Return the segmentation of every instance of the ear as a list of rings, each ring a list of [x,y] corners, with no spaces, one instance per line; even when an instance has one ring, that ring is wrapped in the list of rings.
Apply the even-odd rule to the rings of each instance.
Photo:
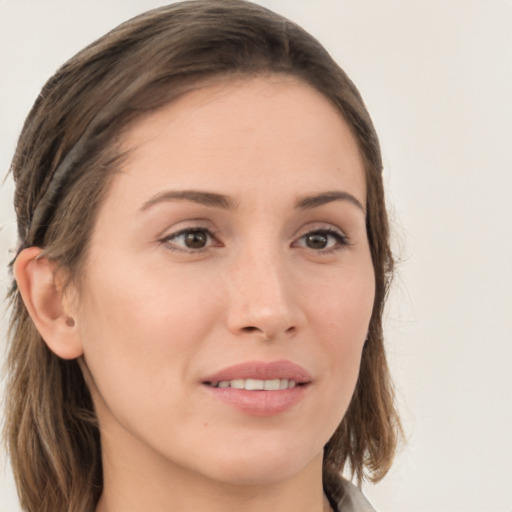
[[[42,255],[42,249],[35,247],[30,247],[20,252],[14,264],[14,275],[22,298],[31,318],[46,344],[58,356],[65,359],[73,359],[79,357],[83,354],[83,348],[71,302],[64,293],[62,282],[59,282],[57,274],[57,265]]]

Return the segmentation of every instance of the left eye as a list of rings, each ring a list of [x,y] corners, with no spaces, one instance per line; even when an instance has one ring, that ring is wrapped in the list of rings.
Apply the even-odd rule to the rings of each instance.
[[[213,241],[213,236],[207,229],[199,228],[194,229],[185,229],[178,232],[167,237],[163,240],[171,249],[178,250],[186,250],[195,251],[207,248]]]
[[[318,251],[323,251],[338,248],[347,244],[346,237],[337,231],[329,230],[318,230],[307,233],[299,238],[296,244],[297,246],[304,247]]]

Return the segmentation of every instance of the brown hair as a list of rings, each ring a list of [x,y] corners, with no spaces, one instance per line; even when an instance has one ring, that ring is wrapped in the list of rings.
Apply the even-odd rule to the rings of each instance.
[[[79,278],[95,216],[112,174],[118,169],[122,156],[116,148],[122,130],[144,113],[151,112],[193,88],[219,77],[285,74],[299,78],[317,89],[335,104],[355,135],[365,162],[367,189],[367,231],[376,280],[375,302],[356,389],[346,415],[325,448],[324,465],[340,470],[347,464],[360,482],[365,474],[374,481],[383,477],[391,465],[400,428],[383,345],[382,314],[393,268],[381,172],[382,168],[379,144],[371,119],[355,86],[314,38],[292,22],[259,6],[240,0],[200,0],[169,5],[143,14],[117,27],[73,57],[44,86],[24,124],[11,168],[16,184],[15,201],[20,247],[38,246],[74,279]],[[14,281],[9,294],[12,305],[8,367],[5,432],[22,507],[33,512],[93,511],[102,489],[101,445],[92,402],[77,361],[60,359],[49,350],[31,321]]]

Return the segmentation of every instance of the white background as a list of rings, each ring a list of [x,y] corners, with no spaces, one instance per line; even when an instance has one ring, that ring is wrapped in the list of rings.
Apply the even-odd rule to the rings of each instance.
[[[385,177],[395,237],[395,250],[401,261],[387,318],[390,359],[399,394],[408,442],[402,449],[390,474],[379,486],[365,486],[365,492],[381,512],[512,512],[512,198],[512,2],[501,0],[259,0],[264,4],[298,22],[320,39],[361,90],[381,136],[385,163]],[[88,43],[122,21],[142,11],[166,3],[152,0],[32,0],[0,0],[0,174],[6,173],[22,123],[41,86],[59,65]],[[0,189],[0,294],[7,288],[8,249],[15,246],[14,216],[11,209],[12,183],[8,180]],[[0,512],[18,512],[14,488],[4,454],[0,454]]]

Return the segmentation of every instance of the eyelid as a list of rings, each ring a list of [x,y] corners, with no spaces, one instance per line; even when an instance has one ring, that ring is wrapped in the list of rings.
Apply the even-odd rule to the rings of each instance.
[[[170,250],[183,253],[196,254],[208,251],[212,247],[219,247],[223,246],[218,237],[218,230],[213,229],[204,225],[210,223],[194,218],[188,226],[184,222],[181,227],[158,237],[158,242]],[[292,247],[300,247],[319,254],[327,254],[351,245],[348,237],[342,229],[329,223],[314,222],[308,224],[297,231],[291,244]],[[298,243],[310,234],[321,233],[336,239],[336,243],[329,247],[317,249]],[[202,232],[206,234],[207,238],[207,242],[204,247],[196,248],[191,248],[179,243],[175,242],[179,237],[192,232]]]
[[[186,226],[175,231],[171,232],[159,237],[158,241],[168,249],[174,251],[184,253],[195,254],[207,251],[211,247],[216,245],[221,246],[215,234],[211,229],[199,224]],[[170,242],[181,236],[192,232],[202,232],[206,233],[209,243],[204,247],[195,249]]]
[[[316,225],[307,227],[302,233],[294,239],[292,246],[301,247],[308,249],[319,254],[327,254],[345,248],[351,244],[347,235],[339,228],[329,225],[316,224]],[[333,246],[322,249],[316,249],[308,247],[304,245],[298,245],[298,242],[308,236],[316,233],[323,233],[336,239],[337,243]]]

